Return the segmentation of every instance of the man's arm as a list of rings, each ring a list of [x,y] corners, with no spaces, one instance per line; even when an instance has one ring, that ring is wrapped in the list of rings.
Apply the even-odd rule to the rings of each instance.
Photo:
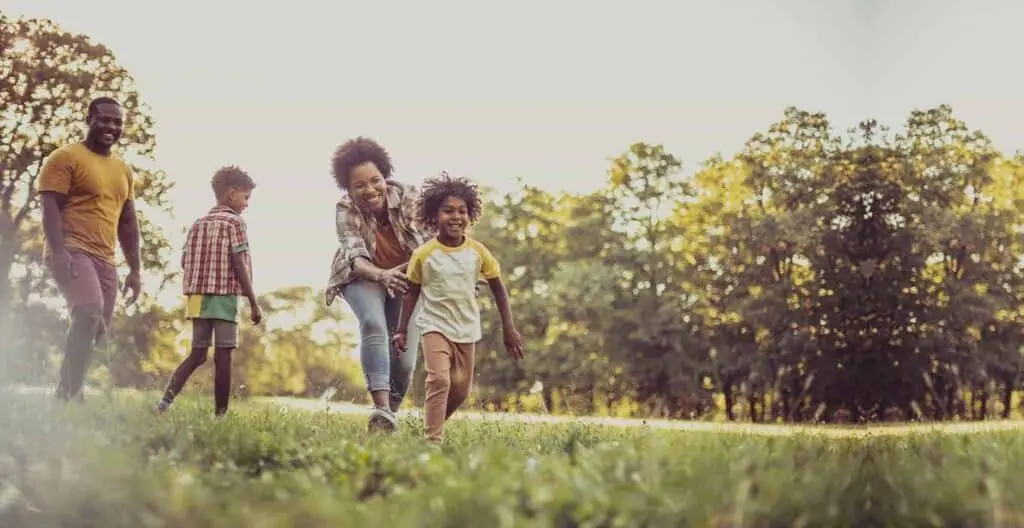
[[[41,191],[42,207],[42,219],[43,227],[46,239],[50,247],[54,254],[66,251],[65,240],[63,230],[63,222],[61,212],[67,200],[67,196],[53,191]]]
[[[139,226],[137,216],[134,205],[134,200],[129,199],[125,202],[120,214],[117,233],[120,244],[131,273],[135,274],[139,273],[141,269],[140,238]]]

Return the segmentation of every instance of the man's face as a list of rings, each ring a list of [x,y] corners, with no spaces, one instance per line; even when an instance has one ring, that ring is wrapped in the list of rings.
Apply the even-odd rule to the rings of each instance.
[[[97,106],[93,114],[87,121],[88,128],[87,141],[108,151],[121,137],[123,125],[123,112],[120,106],[115,104],[105,103]]]

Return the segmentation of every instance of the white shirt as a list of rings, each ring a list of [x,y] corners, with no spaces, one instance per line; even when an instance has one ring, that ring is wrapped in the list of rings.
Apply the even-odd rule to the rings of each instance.
[[[421,308],[415,322],[423,335],[429,332],[439,332],[454,343],[476,343],[482,336],[479,305],[476,294],[476,285],[479,277],[493,279],[500,276],[500,266],[488,249],[478,241],[466,237],[461,245],[454,247],[445,246],[435,238],[413,251],[407,270],[407,279],[421,287]]]

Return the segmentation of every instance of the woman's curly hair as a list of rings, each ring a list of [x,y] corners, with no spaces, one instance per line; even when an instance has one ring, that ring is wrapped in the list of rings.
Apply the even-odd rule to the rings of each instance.
[[[332,158],[332,170],[334,178],[339,188],[344,191],[348,191],[349,179],[351,172],[354,168],[367,162],[372,162],[386,179],[391,178],[393,167],[390,155],[385,148],[372,139],[360,136],[356,138],[348,140],[336,149]]]
[[[466,202],[470,225],[475,224],[480,218],[483,211],[483,203],[478,186],[469,179],[461,177],[451,177],[445,170],[439,176],[431,178],[425,180],[416,204],[417,216],[418,223],[425,228],[431,230],[437,230],[437,219],[441,206],[448,197],[455,196],[462,199]]]

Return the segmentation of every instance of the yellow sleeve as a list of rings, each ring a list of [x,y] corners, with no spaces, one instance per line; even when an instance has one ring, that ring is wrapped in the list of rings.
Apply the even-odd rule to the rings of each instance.
[[[125,169],[126,175],[128,182],[128,193],[127,200],[132,201],[136,199],[135,192],[136,183],[135,180],[135,176],[130,166],[125,162]]]
[[[420,247],[414,251],[408,264],[406,273],[408,280],[414,284],[418,285],[422,285],[422,269],[426,251],[423,251],[424,247]]]
[[[488,280],[500,277],[500,266],[498,262],[491,252],[482,244],[476,242],[475,248],[481,259],[481,269],[480,273],[483,278]]]
[[[69,194],[71,188],[75,165],[73,157],[66,149],[61,148],[54,151],[48,156],[41,169],[38,181],[38,192],[53,192],[65,195]]]

